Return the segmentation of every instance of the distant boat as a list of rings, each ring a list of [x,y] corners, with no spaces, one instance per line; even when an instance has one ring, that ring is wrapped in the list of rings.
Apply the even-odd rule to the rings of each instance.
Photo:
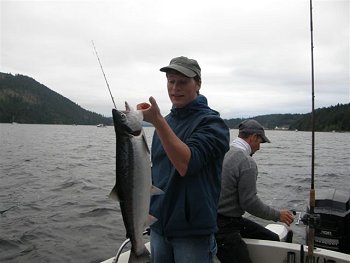
[[[14,124],[18,124],[19,123],[15,122],[15,118],[13,114],[12,118],[12,122],[10,123]]]
[[[98,124],[97,127],[108,127],[106,125],[102,124]]]
[[[276,130],[288,130],[288,127],[279,127],[277,126],[273,129]]]

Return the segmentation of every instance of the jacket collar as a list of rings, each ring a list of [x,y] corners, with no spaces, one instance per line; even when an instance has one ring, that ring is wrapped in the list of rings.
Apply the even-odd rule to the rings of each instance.
[[[192,112],[201,110],[205,108],[208,109],[208,106],[206,97],[202,95],[198,95],[196,98],[184,107],[182,108],[178,108],[172,107],[171,112],[170,114],[173,116],[185,116]]]
[[[232,141],[231,146],[236,147],[234,148],[238,148],[244,152],[248,155],[251,155],[251,148],[249,144],[244,140],[238,137]]]

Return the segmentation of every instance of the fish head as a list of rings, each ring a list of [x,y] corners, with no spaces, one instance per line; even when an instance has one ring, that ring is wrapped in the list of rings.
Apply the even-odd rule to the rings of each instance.
[[[134,110],[126,101],[125,104],[125,110],[121,111],[114,109],[112,110],[113,120],[116,133],[117,132],[124,132],[129,134],[136,135],[140,134],[142,127],[143,119],[143,115],[142,111],[138,110]]]

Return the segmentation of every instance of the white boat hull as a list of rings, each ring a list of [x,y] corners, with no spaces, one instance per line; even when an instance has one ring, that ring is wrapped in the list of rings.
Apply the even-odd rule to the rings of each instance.
[[[245,239],[246,244],[247,243],[250,255],[252,262],[256,263],[275,262],[287,262],[287,252],[294,252],[295,258],[295,262],[300,262],[300,256],[301,246],[300,244],[261,240]],[[315,262],[325,262],[328,260],[333,260],[337,263],[350,263],[350,254],[341,253],[325,249],[316,248],[314,251]],[[304,262],[306,262],[307,251],[308,247],[304,245]],[[318,257],[320,259],[317,261]]]
[[[283,263],[287,262],[287,252],[294,252],[295,262],[300,262],[300,257],[301,246],[300,244],[281,242],[260,240],[248,239],[244,239],[247,244],[249,251],[249,253],[253,263],[264,263],[268,262],[273,263]],[[316,248],[314,251],[315,262],[327,262],[327,260],[333,260],[337,263],[350,263],[350,255],[329,250],[325,249]],[[127,263],[129,258],[129,251],[125,251],[119,258],[118,263]],[[307,251],[308,247],[304,244],[304,262],[306,262]],[[100,263],[116,263],[113,258],[109,258],[111,259],[106,260]],[[149,242],[145,244],[147,248],[150,249],[150,244]]]

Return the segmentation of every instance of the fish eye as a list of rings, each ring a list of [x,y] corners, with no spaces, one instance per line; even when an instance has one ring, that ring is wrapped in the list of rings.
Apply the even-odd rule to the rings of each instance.
[[[120,114],[121,118],[122,121],[126,120],[126,114],[122,113]]]

